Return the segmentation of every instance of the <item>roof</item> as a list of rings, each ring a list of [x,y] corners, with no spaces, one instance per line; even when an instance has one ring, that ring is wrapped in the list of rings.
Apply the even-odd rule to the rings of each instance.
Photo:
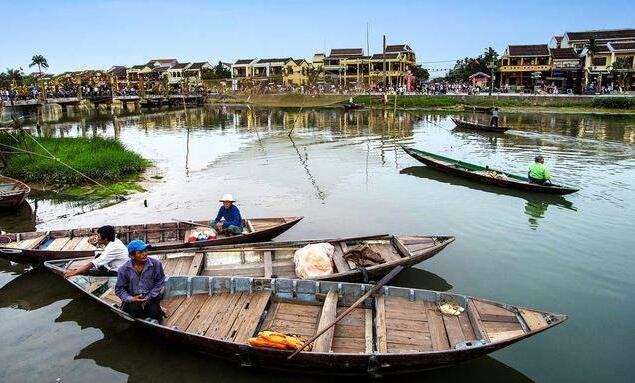
[[[615,42],[613,42],[608,44],[613,51],[626,51],[635,50],[635,42],[619,42],[621,43]]]
[[[577,54],[573,48],[552,48],[551,50],[550,48],[551,54],[553,59],[564,60],[578,60],[579,58],[578,54]]]
[[[146,67],[145,63],[144,65],[135,65],[128,69],[136,69],[140,70],[145,68]]]
[[[491,76],[479,71],[475,73],[470,76],[469,75],[469,79],[478,78],[478,77],[483,78],[488,78],[488,80]]]
[[[169,69],[175,69],[179,70],[180,69],[184,69],[190,65],[192,63],[178,63],[176,64]]]
[[[290,60],[292,60],[292,58],[288,57],[286,58],[274,58],[260,59],[255,63],[258,64],[271,63],[282,62],[286,62]]]
[[[563,38],[563,36],[556,36],[552,37],[557,41],[555,42],[560,42]]]
[[[239,59],[233,64],[236,65],[244,65],[252,63],[255,59]]]
[[[386,59],[394,59],[398,58],[399,54],[400,53],[386,53]],[[383,55],[382,53],[372,54],[371,59],[375,60],[382,59],[383,59]]]
[[[197,62],[193,63],[186,69],[191,70],[197,70],[204,69],[202,68],[206,65],[211,65],[207,62]]]
[[[165,65],[169,65],[173,64],[178,63],[177,59],[152,59],[145,65],[154,66],[156,65],[154,64]]]
[[[345,48],[341,49],[331,49],[331,51],[329,57],[337,57],[342,58],[359,56],[363,56],[363,49],[361,48]]]
[[[626,39],[635,39],[635,29],[617,29],[613,30],[596,30],[577,32],[566,32],[565,34],[569,41],[587,41],[592,38],[599,40]]]
[[[539,44],[535,45],[508,45],[508,52],[509,56],[549,56],[549,49],[547,44]]]
[[[598,52],[596,53],[610,53],[610,48],[609,50],[608,44],[598,44]]]
[[[390,45],[386,46],[386,52],[398,52],[396,53],[405,52],[413,52],[413,50],[406,44],[402,44],[398,45]]]
[[[127,68],[124,66],[113,66],[106,72],[108,73],[115,76],[121,76],[126,74]]]
[[[160,67],[156,67],[152,69],[152,73],[153,72],[161,73],[166,71],[170,68],[166,67],[164,67],[158,66]]]

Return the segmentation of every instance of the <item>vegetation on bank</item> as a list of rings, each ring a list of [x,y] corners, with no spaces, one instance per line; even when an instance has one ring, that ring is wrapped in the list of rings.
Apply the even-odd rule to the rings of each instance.
[[[3,174],[26,182],[45,185],[42,189],[62,191],[68,195],[86,195],[91,194],[95,197],[102,197],[127,194],[128,190],[139,190],[135,178],[150,165],[149,161],[127,148],[116,139],[99,137],[91,138],[72,137],[68,138],[40,137],[36,140],[45,148],[41,147],[33,140],[24,134],[15,139],[5,134],[0,139],[0,143],[19,149],[15,150],[2,145],[2,150],[6,153],[6,167],[1,170]],[[94,180],[106,186],[107,190],[90,180]],[[51,154],[58,160],[51,158]]]
[[[609,109],[635,109],[635,97],[596,97],[582,98],[550,97],[507,97],[461,96],[419,95],[421,96],[397,96],[397,108],[446,109],[456,109],[464,107],[523,107],[532,108],[536,107],[563,108],[587,108],[592,109],[596,108]],[[378,106],[383,104],[380,96],[355,96],[354,102],[370,106]],[[388,96],[388,105],[394,106],[396,96]]]

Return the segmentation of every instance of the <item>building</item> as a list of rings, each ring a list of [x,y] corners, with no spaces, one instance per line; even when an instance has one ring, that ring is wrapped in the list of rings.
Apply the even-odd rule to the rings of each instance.
[[[184,73],[190,83],[194,85],[198,85],[202,84],[202,80],[203,72],[209,70],[213,70],[213,66],[208,62],[194,62],[185,69]]]
[[[260,59],[255,62],[251,66],[253,73],[253,77],[260,80],[269,80],[274,81],[278,79],[282,80],[283,75],[283,71],[287,62],[292,61],[292,58],[288,57],[286,58],[272,58]]]
[[[253,69],[252,65],[256,62],[256,59],[238,59],[235,63],[231,65],[232,78],[239,79],[249,78],[253,76]]]
[[[581,59],[574,49],[569,47],[569,48],[550,48],[552,66],[550,75],[546,77],[546,80],[557,87],[561,93],[581,93],[581,80],[583,77]]]
[[[543,84],[545,78],[551,74],[551,56],[549,48],[547,44],[538,44],[536,45],[509,45],[501,57],[499,69],[500,73],[500,88],[508,87],[521,92]]]
[[[189,67],[192,64],[188,62],[189,63],[178,63],[169,68],[165,70],[169,85],[179,84],[183,82],[185,69]]]
[[[348,67],[354,67],[364,59],[363,48],[341,48],[339,49],[331,49],[330,54],[323,59],[323,67],[325,78],[340,85],[345,85],[347,80],[351,81],[353,80],[358,81],[357,71],[352,70]]]
[[[304,59],[289,59],[285,64],[283,71],[283,84],[288,85],[307,85],[313,73],[311,73],[314,69],[312,64],[308,62]]]
[[[579,32],[566,32],[563,36],[561,44],[562,49],[570,47],[575,49],[579,54],[593,38],[596,43],[622,42],[635,41],[635,29],[619,29],[615,30],[595,30]]]
[[[473,74],[468,78],[472,86],[479,87],[487,87],[488,84],[490,80],[491,76],[480,71]]]
[[[383,84],[385,77],[386,86],[396,88],[406,84],[406,80],[409,76],[409,72],[416,66],[416,56],[414,50],[406,44],[390,45],[386,46],[385,53],[376,54],[371,57],[371,85]],[[386,64],[386,69],[384,72],[384,61]]]

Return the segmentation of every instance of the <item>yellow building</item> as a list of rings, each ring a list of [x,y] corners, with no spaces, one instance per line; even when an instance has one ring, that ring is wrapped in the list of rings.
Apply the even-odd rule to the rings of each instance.
[[[538,44],[534,45],[509,45],[501,57],[499,69],[500,73],[500,88],[510,87],[514,90],[523,91],[530,89],[543,83],[545,78],[550,75],[552,68],[551,57],[549,49],[547,44]]]
[[[284,64],[283,75],[283,83],[289,85],[307,85],[309,82],[309,72],[313,69],[310,63],[303,59],[290,59]]]

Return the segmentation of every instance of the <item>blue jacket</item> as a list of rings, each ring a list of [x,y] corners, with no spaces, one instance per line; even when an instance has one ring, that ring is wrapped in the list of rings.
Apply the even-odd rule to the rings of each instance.
[[[241,215],[239,210],[233,203],[229,209],[225,209],[224,206],[221,206],[216,217],[212,222],[214,224],[220,222],[222,218],[226,219],[222,227],[227,228],[230,226],[242,227],[242,220]]]
[[[158,297],[162,292],[165,282],[165,277],[163,268],[161,262],[157,259],[148,257],[143,269],[140,275],[134,268],[130,259],[118,269],[115,290],[116,295],[124,302],[129,301],[132,297],[140,294],[145,298],[150,299]]]

